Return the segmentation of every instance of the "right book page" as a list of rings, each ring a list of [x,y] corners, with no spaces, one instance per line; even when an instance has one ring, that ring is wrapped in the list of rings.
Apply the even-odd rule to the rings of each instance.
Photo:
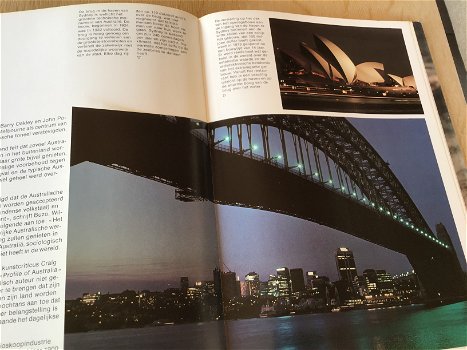
[[[228,344],[229,348],[273,348],[310,346],[328,348],[447,348],[467,345],[463,321],[466,308],[465,257],[459,237],[466,233],[465,209],[453,169],[412,23],[343,20],[254,11],[214,13],[201,19],[207,92],[214,196],[216,206],[222,271],[221,275]]]

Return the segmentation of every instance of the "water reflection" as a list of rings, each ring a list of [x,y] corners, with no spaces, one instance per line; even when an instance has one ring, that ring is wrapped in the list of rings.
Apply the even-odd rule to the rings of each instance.
[[[225,347],[232,349],[282,349],[286,350],[313,349],[321,350],[328,349],[360,349],[395,350],[418,349],[425,350],[450,348],[467,346],[467,302],[429,309],[423,306],[414,306],[346,312],[301,315],[274,318],[237,320],[225,322],[227,341],[224,337],[224,322],[214,322],[139,329],[130,329],[71,334],[65,335],[65,349],[71,349],[200,349],[221,349]]]

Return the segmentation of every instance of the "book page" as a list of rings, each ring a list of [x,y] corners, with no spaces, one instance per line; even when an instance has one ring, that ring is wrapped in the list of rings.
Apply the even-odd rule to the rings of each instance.
[[[422,117],[423,111],[429,107],[428,92],[416,89],[416,82],[423,82],[425,72],[420,69],[417,51],[412,45],[406,47],[406,43],[413,41],[411,25],[407,22],[359,21],[315,17],[262,11],[228,11],[205,16],[200,19],[202,31],[204,60],[206,68],[206,84],[209,103],[208,107],[210,120],[249,114],[275,113],[318,114],[333,116],[367,116],[388,113],[396,117]],[[345,84],[327,85],[326,80],[337,83],[350,83],[358,80],[361,84],[354,84],[353,89],[345,89]],[[368,82],[380,84],[380,89],[369,90],[365,88]],[[363,36],[368,43],[369,49],[359,50]],[[383,85],[383,78],[377,71],[385,72],[387,82]],[[357,100],[369,96],[365,101]],[[397,56],[388,59],[392,54]]]
[[[230,348],[250,348],[261,338],[264,348],[300,347],[309,344],[325,348],[421,347],[450,348],[467,346],[461,319],[465,309],[465,210],[413,29],[410,23],[341,20],[251,11],[236,11],[209,15],[201,19],[206,66],[211,68],[206,74],[214,192],[219,230],[225,317]]]
[[[66,300],[65,305],[65,349],[113,349],[121,345],[124,338],[125,348],[223,348],[225,343],[223,323],[218,321],[221,317],[220,284],[215,278],[219,260],[217,252],[217,236],[212,191],[206,124],[200,120],[170,116],[84,108],[74,108],[72,126],[70,197],[68,235]]]
[[[71,324],[65,308],[68,300],[75,301],[85,314],[94,307],[90,301],[98,293],[121,293],[125,290],[153,292],[179,287],[180,277],[189,277],[190,289],[198,277],[196,264],[205,252],[210,271],[215,267],[216,240],[209,228],[214,213],[210,205],[192,206],[185,218],[198,226],[190,239],[198,240],[197,249],[176,251],[167,249],[160,259],[167,259],[164,265],[150,254],[150,250],[164,245],[169,236],[170,218],[183,213],[182,203],[196,197],[196,193],[171,191],[164,176],[156,174],[150,180],[131,173],[131,165],[124,162],[98,163],[105,145],[110,145],[113,130],[112,115],[101,124],[97,115],[95,130],[87,129],[84,140],[99,134],[102,142],[85,154],[92,156],[70,167],[72,125],[79,116],[73,108],[82,107],[152,113],[173,125],[175,118],[205,120],[204,95],[197,19],[186,13],[168,8],[144,5],[101,4],[2,14],[1,19],[1,199],[1,348],[50,349],[64,348],[64,326]],[[140,152],[123,139],[137,141],[142,137],[131,132],[131,118],[129,125],[120,124],[122,135],[119,154],[142,159]],[[99,321],[93,316],[77,328],[73,321],[69,329],[84,331],[94,327],[121,328],[121,318],[102,320],[109,315],[101,313]],[[177,253],[186,256],[192,271],[180,270],[169,279],[160,267],[179,259]],[[206,179],[191,162],[185,162],[179,169],[196,175],[197,179]],[[144,162],[158,163],[148,152]],[[159,210],[163,198],[172,204]],[[156,221],[160,227],[151,232],[150,226]],[[160,316],[143,324],[169,318]],[[179,231],[187,230],[188,225],[180,223]],[[133,115],[135,122],[143,118],[137,113]],[[132,319],[132,326],[142,326],[137,320]],[[133,244],[124,249],[130,236]],[[177,159],[171,159],[169,164],[179,164]],[[139,302],[147,301],[138,294]],[[199,159],[193,149],[192,158]],[[165,216],[164,210],[174,212]]]

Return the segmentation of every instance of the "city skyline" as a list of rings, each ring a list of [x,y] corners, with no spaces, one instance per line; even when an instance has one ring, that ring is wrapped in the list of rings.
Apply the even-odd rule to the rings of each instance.
[[[146,290],[152,292],[162,292],[166,290],[177,289],[183,292],[184,288],[198,288],[200,283],[209,282],[214,282],[213,273],[218,267],[217,266],[209,271],[211,274],[211,279],[197,279],[187,275],[183,275],[176,277],[167,285],[160,285],[154,289],[148,289],[128,288],[113,292],[102,290],[87,290],[85,291],[75,298],[70,298],[69,300],[80,298],[86,294],[93,294],[97,293],[104,294],[108,293],[113,294],[118,294],[129,290],[136,291],[136,292]],[[278,276],[278,270],[283,269],[288,269],[291,274],[293,270],[302,270],[302,276],[305,283],[307,278],[307,273],[313,273],[313,277],[322,277],[329,278],[329,276],[322,274],[318,271],[314,270],[308,270],[304,269],[300,266],[292,266],[279,265],[272,267],[269,274],[261,275],[255,271],[254,266],[250,269],[251,271],[243,276],[234,271],[219,269],[220,273],[235,273],[237,281],[244,282],[248,280],[246,276],[257,275],[260,282],[268,282],[272,276]],[[365,270],[386,270],[383,265],[378,267],[362,269],[357,276],[362,276]],[[394,275],[390,274],[393,279],[415,273],[411,270]],[[339,278],[335,280],[330,279],[330,282],[343,281]],[[344,248],[347,249],[346,247],[339,247],[338,249]],[[337,271],[335,275],[339,275]],[[209,272],[205,275],[208,276]],[[359,272],[357,267],[357,273]]]
[[[175,188],[160,183],[89,163],[84,163],[72,168],[70,191],[70,225],[67,282],[67,295],[78,296],[87,290],[153,289],[156,285],[178,284],[178,277],[187,275],[198,280],[210,280],[211,267],[217,265],[217,247],[214,212],[214,204],[207,202],[182,202],[175,200]],[[412,269],[405,256],[338,231],[308,221],[270,212],[237,207],[217,206],[218,227],[222,233],[221,251],[226,265],[242,277],[250,271],[250,266],[258,266],[257,273],[264,276],[270,273],[270,266],[302,267],[306,271],[315,271],[336,281],[335,264],[329,258],[338,246],[345,246],[354,251],[358,272],[368,268],[384,268],[393,275]],[[351,119],[352,124],[360,130],[382,157],[386,160],[432,227],[441,221],[447,226],[459,256],[460,246],[439,175],[434,171],[436,164],[423,120],[385,120]],[[270,260],[278,256],[284,257],[281,263]]]

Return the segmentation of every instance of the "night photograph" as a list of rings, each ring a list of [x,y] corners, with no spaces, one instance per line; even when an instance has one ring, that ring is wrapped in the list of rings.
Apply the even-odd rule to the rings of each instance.
[[[321,347],[355,349],[382,346],[386,348],[445,348],[465,345],[465,261],[424,120],[402,120],[310,117],[290,115],[262,115],[237,118],[207,124],[193,119],[115,111],[75,108],[73,118],[65,325],[66,348],[126,349],[177,348],[268,348],[292,346],[303,349],[313,343]]]
[[[401,29],[353,27],[310,23],[270,18],[270,25],[283,108],[289,110],[301,110],[380,114],[422,114],[423,110],[420,101],[415,80],[410,65]]]

